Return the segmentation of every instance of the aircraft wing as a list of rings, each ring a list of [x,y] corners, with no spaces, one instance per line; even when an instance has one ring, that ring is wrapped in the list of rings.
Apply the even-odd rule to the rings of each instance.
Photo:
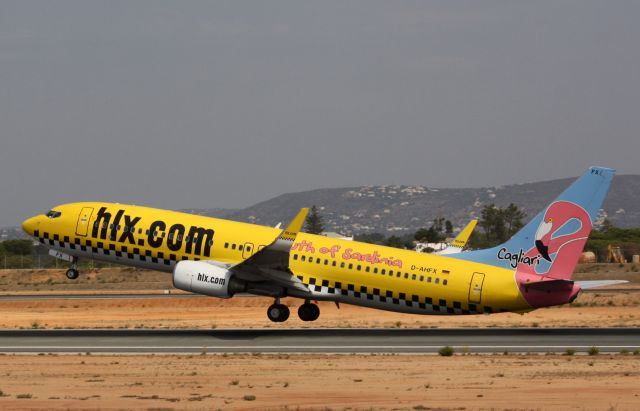
[[[449,245],[445,248],[433,254],[441,255],[445,255],[457,253],[461,252],[466,245],[478,221],[477,219],[472,219],[467,225]]]
[[[283,286],[294,288],[304,291],[309,291],[307,287],[295,276],[291,272],[288,267],[289,257],[289,252],[297,235],[301,230],[309,210],[308,208],[302,208],[291,222],[272,243],[257,252],[247,259],[229,268],[236,273],[239,278],[249,281],[271,281]]]

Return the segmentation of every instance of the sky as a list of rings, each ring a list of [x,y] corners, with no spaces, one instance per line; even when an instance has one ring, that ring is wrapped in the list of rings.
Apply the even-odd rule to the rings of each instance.
[[[12,226],[57,204],[79,201],[108,201],[168,208],[243,208],[283,193],[331,187],[392,184],[438,187],[484,187],[578,176],[590,165],[614,166],[620,174],[640,174],[640,2],[634,1],[240,1],[17,1],[0,1],[0,226]]]

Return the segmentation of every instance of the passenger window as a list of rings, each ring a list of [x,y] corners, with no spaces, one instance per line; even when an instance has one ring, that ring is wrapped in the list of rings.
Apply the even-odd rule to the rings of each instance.
[[[416,280],[416,276],[417,278],[416,274],[413,274],[412,276],[412,280]]]
[[[378,268],[374,268],[373,273],[376,274],[378,273]]]
[[[391,270],[389,270],[389,276],[393,276],[393,271]]]
[[[319,258],[317,258],[316,261],[317,264],[320,264],[321,263],[321,259]]]
[[[440,280],[440,278],[435,278],[435,284],[439,284]]]
[[[138,231],[139,234],[142,234],[142,231],[144,230],[140,229]]]
[[[431,277],[428,277],[427,280],[428,283],[431,283],[432,279]]]
[[[443,280],[443,285],[447,285],[448,284],[448,280],[446,279]]]
[[[336,267],[337,265],[336,261],[333,261],[332,264],[333,267]]]
[[[349,270],[353,269],[353,264],[349,264],[348,268]]]
[[[239,245],[238,248],[241,252],[243,249],[243,245]]]
[[[234,242],[231,247],[233,251],[234,250],[236,249],[236,245]],[[187,238],[187,243],[188,241],[188,236]]]
[[[384,269],[382,269],[381,272],[382,275],[385,275],[386,274],[386,270]]]
[[[298,260],[298,255],[296,254],[293,255],[293,260]]]
[[[361,265],[358,265],[357,268],[358,271],[361,271]]]
[[[365,269],[365,272],[370,272],[370,268],[368,265]]]
[[[226,250],[229,246],[229,243],[227,242],[225,242],[224,247]]]
[[[420,277],[420,281],[423,282],[424,280],[424,276],[421,275]]]
[[[341,268],[345,268],[345,264],[343,261],[340,266]]]
[[[304,261],[306,260],[306,256],[304,255],[301,256],[301,261],[305,262]]]
[[[324,260],[324,265],[328,265],[328,263],[329,263],[327,259]]]

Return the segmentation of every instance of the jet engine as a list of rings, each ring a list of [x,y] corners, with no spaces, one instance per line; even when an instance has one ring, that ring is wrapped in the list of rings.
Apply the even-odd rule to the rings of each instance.
[[[233,273],[229,270],[203,261],[191,261],[185,260],[177,263],[174,269],[173,276],[173,285],[177,288],[186,291],[221,298],[231,298],[235,293],[245,291],[247,283],[234,277]]]

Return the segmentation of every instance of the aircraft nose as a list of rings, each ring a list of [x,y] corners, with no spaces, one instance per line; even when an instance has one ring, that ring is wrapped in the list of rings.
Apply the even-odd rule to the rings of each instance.
[[[28,219],[24,221],[23,220],[22,227],[23,231],[30,235],[33,235],[35,230],[36,230],[40,223],[39,221],[39,217],[32,217]]]

